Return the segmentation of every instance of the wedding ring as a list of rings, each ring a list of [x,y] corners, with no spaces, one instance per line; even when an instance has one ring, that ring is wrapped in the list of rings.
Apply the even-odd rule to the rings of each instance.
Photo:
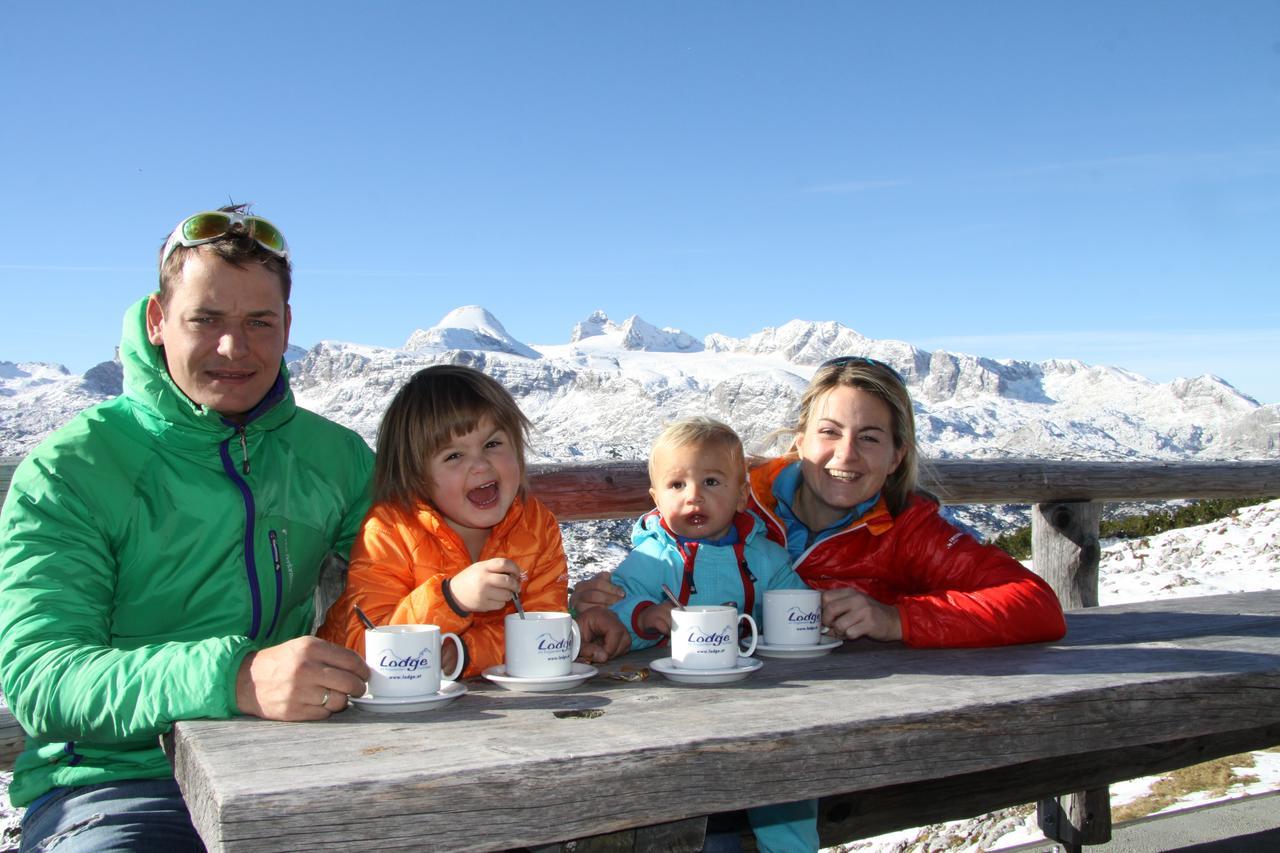
[[[330,696],[330,689],[326,688],[322,697],[321,706],[327,707],[327,703]]]

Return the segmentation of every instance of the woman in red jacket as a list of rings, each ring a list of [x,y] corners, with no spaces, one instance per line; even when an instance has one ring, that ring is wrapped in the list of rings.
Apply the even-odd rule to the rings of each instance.
[[[788,549],[796,572],[812,587],[823,590],[823,621],[833,633],[850,639],[864,636],[879,640],[900,640],[911,646],[986,646],[1057,640],[1066,632],[1060,605],[1048,585],[998,548],[980,543],[939,516],[937,502],[917,490],[918,457],[911,400],[901,377],[887,364],[862,356],[848,356],[827,361],[815,373],[803,398],[792,451],[751,471],[751,509],[765,522],[769,537]],[[617,596],[606,575],[599,575],[576,588],[573,603],[579,609],[612,602]]]

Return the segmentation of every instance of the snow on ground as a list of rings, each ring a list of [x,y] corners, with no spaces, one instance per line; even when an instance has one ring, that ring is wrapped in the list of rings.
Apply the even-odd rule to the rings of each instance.
[[[1280,588],[1280,500],[1239,510],[1228,518],[1197,527],[1179,529],[1143,539],[1105,542],[1100,564],[1100,603],[1104,605],[1176,597],[1185,597]],[[917,853],[943,849],[957,853],[964,851],[993,850],[1039,840],[1043,837],[1036,826],[1034,808],[1005,810],[973,819],[891,833],[833,848],[858,853]],[[1280,790],[1280,752],[1253,752],[1254,766],[1240,769],[1239,774],[1257,777],[1257,781],[1234,786],[1216,800]],[[1144,797],[1160,776],[1111,785],[1113,809]],[[19,814],[8,807],[7,796],[0,805],[0,853],[14,848],[8,845]],[[1195,792],[1163,810],[1168,811],[1213,801],[1207,794]],[[7,793],[10,774],[0,772],[0,791]]]

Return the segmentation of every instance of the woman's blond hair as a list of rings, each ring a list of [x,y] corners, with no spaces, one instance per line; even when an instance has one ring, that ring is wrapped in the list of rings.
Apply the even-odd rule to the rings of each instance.
[[[431,504],[429,466],[433,457],[452,440],[474,430],[486,416],[509,437],[518,460],[520,479],[520,496],[525,492],[525,450],[530,424],[509,392],[497,381],[475,369],[459,365],[435,365],[419,371],[399,390],[384,414],[378,430],[374,477],[374,499],[379,502],[393,502],[411,510],[418,504]]]
[[[903,450],[902,461],[887,478],[881,492],[891,513],[895,515],[905,509],[912,493],[918,489],[919,463],[912,402],[904,382],[893,368],[877,360],[861,357],[847,357],[830,360],[816,371],[801,399],[799,419],[792,432],[793,439],[805,433],[820,401],[827,393],[842,385],[871,393],[886,404],[891,414],[891,432],[895,450]],[[795,459],[799,456],[793,444],[787,455]]]

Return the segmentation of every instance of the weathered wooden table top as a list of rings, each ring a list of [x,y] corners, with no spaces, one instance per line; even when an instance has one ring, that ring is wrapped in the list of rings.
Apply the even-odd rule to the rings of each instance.
[[[1263,726],[1280,722],[1280,590],[1099,608],[1068,614],[1068,637],[1056,644],[965,650],[918,650],[867,641],[847,643],[830,655],[806,660],[769,659],[743,682],[714,686],[677,685],[654,673],[642,683],[609,678],[623,666],[640,667],[665,651],[631,654],[600,667],[600,674],[576,689],[555,693],[513,693],[482,680],[467,682],[470,693],[441,709],[394,716],[353,709],[320,723],[273,723],[250,718],[179,723],[171,745],[176,771],[198,827],[211,850],[290,850],[359,844],[379,849],[496,849],[550,842],[741,807],[936,779],[1036,760]]]

